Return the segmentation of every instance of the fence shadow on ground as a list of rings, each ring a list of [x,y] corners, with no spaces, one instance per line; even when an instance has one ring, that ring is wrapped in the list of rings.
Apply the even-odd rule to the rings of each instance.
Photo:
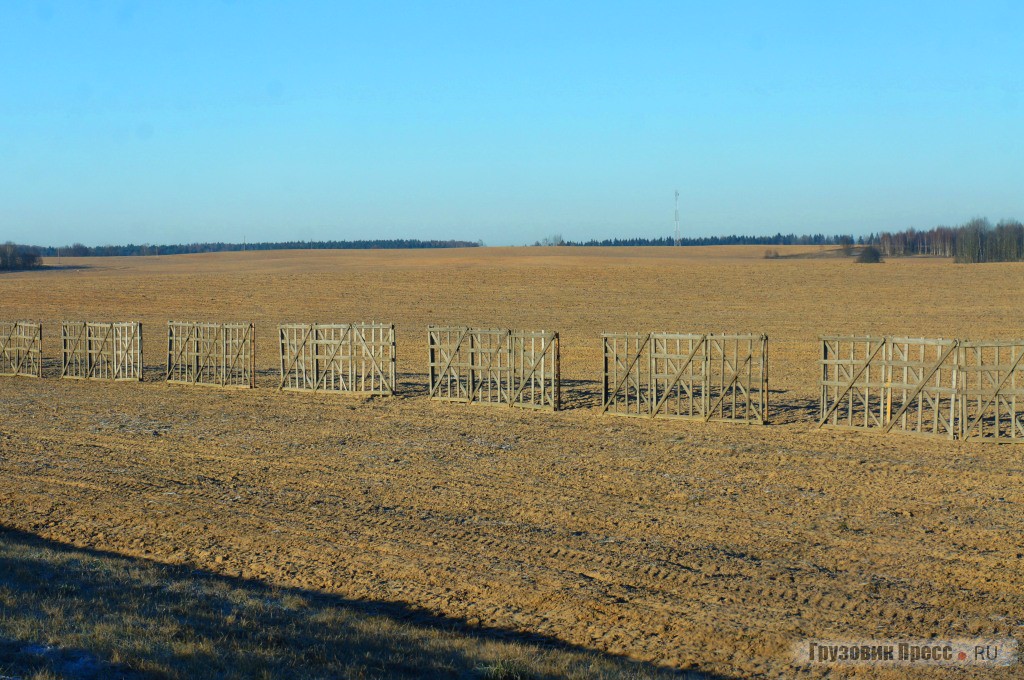
[[[602,386],[600,381],[588,380],[567,380],[563,379],[560,383],[561,397],[561,410],[587,409],[600,407]],[[398,373],[397,378],[397,386],[398,394],[403,397],[429,397],[429,376],[424,373]]]
[[[561,380],[561,398],[563,410],[599,408],[602,403],[602,382],[597,380]]]
[[[817,424],[820,407],[819,397],[798,396],[790,390],[769,389],[769,425],[777,425],[799,423]],[[561,382],[561,410],[566,411],[581,409],[601,409],[603,384],[598,380],[563,380]],[[429,398],[428,374],[424,373],[408,372],[396,374],[397,397],[406,398]],[[278,368],[262,368],[256,370],[256,389],[276,391],[279,385],[280,373]],[[165,383],[165,365],[149,363],[143,367],[144,381],[148,383]],[[60,359],[43,359],[44,378],[59,378],[61,367]],[[216,386],[202,385],[203,389],[220,389]]]
[[[803,397],[791,394],[789,390],[779,390],[771,389],[769,393],[769,425],[791,424],[795,423],[816,424],[818,419],[818,414],[820,410],[820,402],[818,397]]]
[[[553,678],[566,676],[616,678],[721,678],[698,671],[674,671],[569,644],[555,638],[496,628],[475,627],[462,620],[426,614],[399,602],[363,602],[305,589],[273,587],[258,581],[220,575],[183,566],[166,565],[97,550],[73,547],[0,526],[0,592],[5,613],[0,619],[0,675],[21,677],[40,673],[72,678],[334,677],[387,678],[441,677],[464,678]]]

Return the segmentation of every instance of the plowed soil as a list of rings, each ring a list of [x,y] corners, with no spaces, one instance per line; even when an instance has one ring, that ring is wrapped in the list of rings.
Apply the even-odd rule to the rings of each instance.
[[[148,372],[144,384],[62,381],[52,360],[43,379],[0,378],[0,523],[68,543],[356,598],[397,601],[484,627],[545,634],[578,645],[669,666],[732,676],[787,677],[808,668],[793,664],[792,645],[804,637],[999,637],[1024,635],[1024,447],[816,429],[819,333],[986,338],[1024,338],[1024,265],[957,265],[942,259],[904,259],[869,266],[832,258],[762,260],[763,247],[664,249],[471,249],[455,251],[282,252],[65,260],[62,269],[0,276],[0,319],[42,318],[46,355],[55,359],[60,318],[143,321]],[[616,418],[598,413],[601,331],[764,332],[770,336],[771,425],[757,426]],[[560,330],[567,410],[553,414],[439,403],[425,397],[426,327],[430,323]],[[277,322],[364,320],[396,323],[401,395],[385,398],[279,393],[276,384]],[[258,329],[258,389],[247,392],[166,385],[160,378],[167,319],[254,320]],[[862,667],[840,672],[875,676]]]

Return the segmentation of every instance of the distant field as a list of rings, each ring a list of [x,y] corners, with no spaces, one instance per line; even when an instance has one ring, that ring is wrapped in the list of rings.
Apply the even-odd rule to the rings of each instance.
[[[256,581],[245,586],[296,589],[345,601],[395,602],[472,630],[501,631],[513,641],[556,640],[572,646],[553,659],[533,652],[478,651],[476,638],[450,642],[483,667],[511,654],[525,677],[619,673],[615,654],[646,663],[630,672],[656,674],[656,666],[732,677],[793,675],[789,645],[803,637],[1024,635],[1024,467],[1021,448],[815,429],[819,333],[882,334],[983,339],[1024,337],[1024,264],[958,265],[940,259],[894,259],[878,266],[831,258],[763,259],[765,246],[708,248],[498,248],[427,251],[294,251],[127,258],[62,258],[62,269],[0,275],[0,319],[42,318],[46,354],[56,357],[59,319],[143,321],[148,382],[138,385],[60,381],[51,362],[44,380],[0,378],[0,524],[54,541]],[[601,331],[766,332],[770,337],[771,426],[763,427],[622,419],[598,414]],[[567,411],[555,414],[441,404],[425,399],[426,326],[435,323],[559,330]],[[394,321],[402,396],[372,399],[276,392],[277,322]],[[169,386],[160,382],[167,319],[257,322],[259,389],[249,392]],[[2,608],[15,606],[0,584],[0,645],[87,645],[98,638],[18,624]],[[817,247],[771,247],[782,255],[819,252]],[[578,654],[601,653],[590,673]],[[88,650],[108,662],[111,646]]]
[[[397,324],[400,372],[426,372],[426,326],[431,323],[554,329],[562,333],[563,376],[570,380],[598,380],[600,368],[600,332],[654,330],[766,332],[771,336],[774,387],[809,395],[815,392],[817,348],[813,340],[821,333],[892,333],[931,337],[1018,337],[1024,333],[1018,298],[1024,282],[1019,264],[964,266],[940,259],[893,259],[882,265],[859,265],[848,259],[763,259],[764,246],[667,248],[506,248],[387,251],[281,251],[122,258],[62,258],[63,270],[9,274],[0,279],[5,316],[43,318],[53,339],[60,319],[141,319],[148,332],[146,363],[162,364],[167,320],[254,320],[258,327],[260,367],[277,371],[277,324],[283,322],[381,320]],[[831,247],[772,247],[782,255],[826,253]]]

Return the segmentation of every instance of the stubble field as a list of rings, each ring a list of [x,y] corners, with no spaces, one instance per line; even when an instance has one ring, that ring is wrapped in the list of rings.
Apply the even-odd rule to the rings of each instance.
[[[836,258],[762,259],[763,247],[671,249],[497,248],[442,251],[303,251],[63,260],[62,269],[0,276],[0,319],[42,318],[46,356],[58,356],[59,320],[140,320],[145,328],[146,383],[61,382],[51,361],[44,379],[0,378],[0,525],[59,543],[358,602],[395,603],[431,622],[495,640],[535,642],[632,660],[631,673],[657,675],[662,668],[729,677],[787,677],[809,669],[793,664],[791,646],[802,637],[1003,637],[1024,635],[1024,448],[821,430],[814,426],[819,333],[985,338],[1024,338],[1024,266],[1013,264],[959,266],[937,259],[905,259],[867,266]],[[765,427],[617,418],[598,413],[601,331],[766,332],[770,338],[771,425]],[[434,402],[426,398],[426,326],[431,323],[559,330],[565,411],[554,414]],[[277,392],[277,323],[371,321],[396,323],[400,396],[381,399]],[[254,392],[171,386],[161,380],[168,320],[256,321],[258,378]],[[142,651],[126,663],[148,667]],[[861,668],[841,672],[874,676],[877,671]],[[785,256],[817,249],[779,248]]]

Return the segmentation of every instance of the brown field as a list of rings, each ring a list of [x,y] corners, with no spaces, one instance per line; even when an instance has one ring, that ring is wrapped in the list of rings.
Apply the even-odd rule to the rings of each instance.
[[[502,248],[437,251],[301,251],[65,260],[63,269],[0,276],[0,319],[42,318],[47,379],[0,378],[0,525],[77,549],[115,553],[153,568],[183,564],[236,583],[402,609],[413,624],[464,636],[462,642],[430,643],[430,654],[476,657],[493,677],[656,675],[664,668],[725,677],[787,677],[806,669],[791,664],[790,644],[803,637],[996,637],[1024,635],[1024,448],[816,429],[818,333],[985,338],[1024,338],[1024,264],[958,265],[938,259],[903,259],[870,266],[832,258],[763,260],[764,247],[668,249]],[[636,330],[766,332],[770,337],[771,425],[764,427],[620,418],[599,415],[600,332]],[[426,326],[433,323],[559,330],[565,411],[554,414],[433,402],[425,397]],[[394,321],[398,335],[399,397],[382,399],[277,392],[277,323],[343,321]],[[161,379],[167,319],[257,322],[259,390],[239,391],[165,385]],[[60,319],[143,321],[147,380],[142,385],[60,381],[56,364]],[[0,584],[0,676],[5,640],[90,648],[102,660],[157,674],[188,678],[183,659],[203,658],[186,640],[154,657],[143,646],[80,631],[85,623],[32,627],[14,614],[31,606]],[[322,673],[368,677],[417,674],[385,655],[370,664]],[[516,645],[516,668],[502,672],[503,645]],[[430,667],[430,673],[459,675],[470,666]],[[1017,677],[1020,667],[983,676]],[[818,249],[778,248],[785,255]],[[292,671],[314,663],[300,656]]]

